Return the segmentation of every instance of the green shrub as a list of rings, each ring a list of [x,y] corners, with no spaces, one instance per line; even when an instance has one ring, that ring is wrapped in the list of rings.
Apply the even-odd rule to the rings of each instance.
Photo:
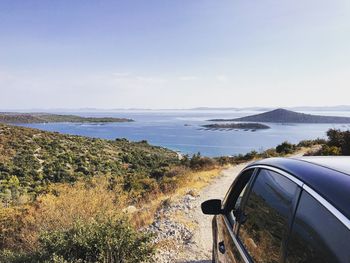
[[[191,169],[197,170],[204,169],[208,169],[213,168],[216,164],[214,159],[207,157],[203,157],[198,151],[198,153],[193,155],[189,162],[189,165]]]
[[[286,141],[276,147],[276,152],[282,154],[288,154],[292,153],[296,150],[296,146],[297,145],[293,144],[290,143]]]
[[[262,158],[264,158],[277,157],[278,155],[278,153],[277,153],[275,148],[270,148],[272,149],[268,149],[261,153]]]
[[[316,144],[314,140],[303,140],[299,142],[297,146],[300,147],[310,147]]]
[[[338,147],[334,146],[322,145],[322,147],[317,153],[317,155],[329,156],[336,155],[341,155],[341,149]]]
[[[338,129],[328,129],[327,134],[328,140],[326,141],[318,140],[319,144],[323,144],[320,150],[314,153],[311,154],[314,155],[350,155],[350,132],[349,130],[345,131],[342,131]]]
[[[70,262],[103,262],[114,263],[121,262],[125,263],[132,262],[149,262],[154,252],[154,247],[151,243],[151,235],[137,231],[130,226],[126,220],[122,219],[108,219],[110,220],[100,222],[98,221],[93,221],[89,223],[77,221],[71,229],[60,231],[53,231],[42,234],[39,241],[40,245],[39,257],[42,262],[52,260],[53,255],[58,259]]]
[[[258,152],[254,150],[251,151],[246,154],[245,154],[244,158],[247,160],[251,160],[257,157],[258,156]]]
[[[328,141],[327,145],[331,147],[333,146],[336,147],[340,148],[340,151],[342,155],[350,155],[350,132],[349,130],[345,131],[341,131],[336,129],[331,129],[327,131]]]

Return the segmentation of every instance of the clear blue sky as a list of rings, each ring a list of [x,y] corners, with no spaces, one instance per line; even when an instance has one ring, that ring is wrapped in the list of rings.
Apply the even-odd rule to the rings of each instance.
[[[32,1],[0,0],[0,109],[29,108],[73,108],[86,107],[109,108],[137,107],[144,108],[184,108],[201,106],[222,107],[263,106],[331,105],[350,104],[350,0],[344,0],[219,0],[142,0],[106,1],[64,0],[56,1],[44,0]]]

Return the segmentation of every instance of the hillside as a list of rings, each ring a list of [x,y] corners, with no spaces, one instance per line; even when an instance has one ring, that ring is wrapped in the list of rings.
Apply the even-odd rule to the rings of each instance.
[[[108,175],[117,183],[124,185],[124,190],[136,198],[143,195],[143,191],[150,191],[149,187],[156,184],[156,179],[170,167],[179,163],[177,153],[164,148],[149,145],[146,141],[136,142],[130,142],[125,139],[109,140],[96,139],[78,136],[65,135],[57,133],[41,131],[36,129],[25,128],[0,124],[0,201],[11,199],[15,195],[26,195],[33,196],[46,190],[51,183],[75,182],[80,178],[88,178],[100,175]]]
[[[102,117],[84,117],[73,115],[50,114],[48,113],[11,113],[5,112],[0,114],[0,123],[40,123],[63,122],[77,122],[81,123],[86,122],[92,123],[94,122],[98,123],[113,122],[130,122],[134,120],[124,118]]]
[[[0,124],[0,262],[18,263],[37,262],[111,262],[111,256],[113,262],[149,262],[155,251],[154,238],[145,229],[139,230],[154,221],[154,215],[168,195],[178,190],[187,191],[189,185],[202,185],[207,178],[215,177],[217,173],[214,160],[195,154],[191,159],[184,155],[181,160],[176,152],[164,148],[149,145],[147,141],[131,142],[125,139],[106,140],[67,135],[28,128]],[[213,170],[208,172],[201,169]]]
[[[239,118],[231,119],[214,119],[209,121],[239,121],[260,122],[283,123],[350,123],[350,117],[325,116],[317,115],[306,114],[292,111],[283,109],[274,110],[259,114]]]

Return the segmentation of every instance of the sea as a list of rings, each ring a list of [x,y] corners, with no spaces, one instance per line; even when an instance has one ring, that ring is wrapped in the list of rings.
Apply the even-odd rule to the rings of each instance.
[[[122,110],[110,112],[64,112],[64,114],[71,114],[89,117],[113,117],[130,118],[135,122],[115,123],[53,123],[31,124],[22,124],[20,125],[48,131],[53,131],[66,134],[77,135],[113,140],[117,138],[125,138],[131,141],[137,141],[146,140],[151,144],[168,148],[183,154],[191,155],[199,152],[204,156],[214,157],[219,156],[231,156],[239,154],[244,154],[253,150],[260,152],[269,148],[274,147],[285,141],[293,143],[297,143],[302,140],[321,138],[326,138],[326,131],[331,128],[346,130],[350,130],[350,124],[289,124],[265,123],[272,128],[264,130],[230,130],[226,129],[210,130],[203,129],[202,125],[212,123],[207,120],[212,119],[224,118],[222,119],[241,117],[261,113],[260,111],[236,110]],[[346,116],[350,117],[350,111],[319,111],[305,112],[304,113],[333,116]]]

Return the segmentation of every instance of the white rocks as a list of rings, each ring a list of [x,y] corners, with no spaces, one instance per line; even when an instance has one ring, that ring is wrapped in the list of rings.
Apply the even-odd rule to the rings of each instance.
[[[130,214],[131,214],[137,211],[137,208],[134,206],[131,205],[123,209],[123,212]]]
[[[175,262],[179,251],[183,248],[188,246],[193,243],[193,231],[179,219],[178,215],[184,214],[188,218],[192,217],[189,212],[193,209],[196,198],[193,191],[193,194],[188,193],[181,199],[175,202],[171,202],[169,199],[163,202],[163,206],[157,212],[155,216],[154,222],[145,229],[143,229],[150,232],[155,235],[154,242],[158,245],[158,249],[154,259],[157,262],[163,263],[167,262],[168,263]]]

